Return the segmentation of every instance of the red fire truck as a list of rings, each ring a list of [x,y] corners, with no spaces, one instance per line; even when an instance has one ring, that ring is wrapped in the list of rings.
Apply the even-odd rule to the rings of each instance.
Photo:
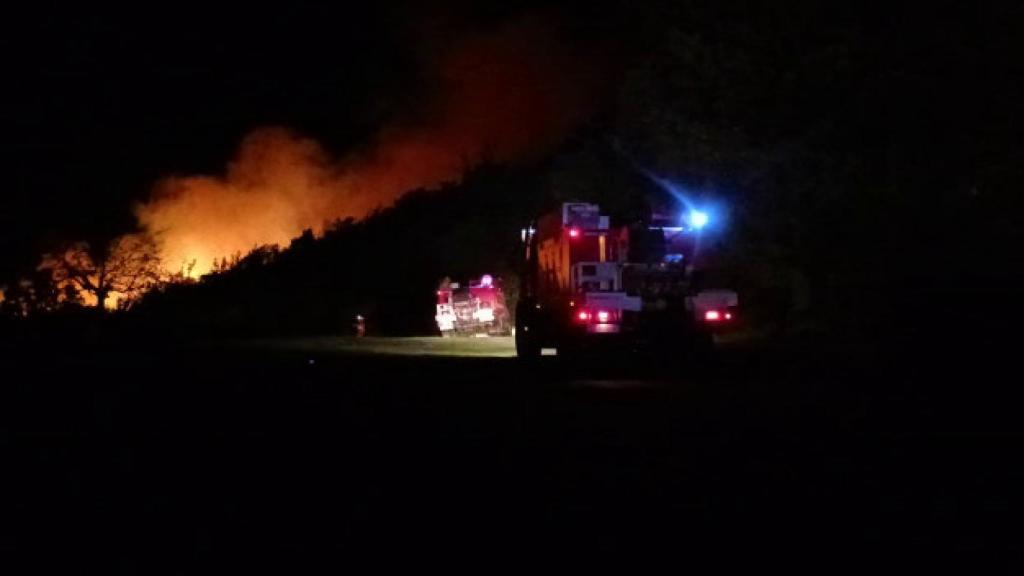
[[[510,336],[512,327],[500,282],[486,273],[477,282],[470,282],[466,288],[462,288],[460,284],[443,280],[437,291],[436,320],[442,336],[477,336],[481,335],[502,336]]]
[[[638,222],[613,223],[608,215],[601,215],[599,205],[587,203],[566,203],[557,211],[541,217],[522,231],[524,261],[519,300],[516,310],[516,346],[519,357],[531,358],[539,356],[542,348],[556,348],[559,355],[570,355],[588,348],[605,345],[634,348],[656,346],[680,352],[712,346],[712,334],[736,324],[738,311],[738,295],[731,289],[706,284],[701,270],[695,266],[695,255],[702,228],[708,223],[708,215],[694,210],[685,218],[666,221],[655,215]]]

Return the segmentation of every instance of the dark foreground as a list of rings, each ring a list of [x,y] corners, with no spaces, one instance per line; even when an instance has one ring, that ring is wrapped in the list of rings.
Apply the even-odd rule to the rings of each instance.
[[[682,562],[708,553],[724,562],[824,555],[834,568],[879,551],[935,558],[952,550],[1018,555],[1022,474],[1018,395],[999,366],[944,350],[893,350],[731,347],[712,363],[591,362],[570,368],[549,357],[537,370],[522,367],[495,341],[455,345],[404,341],[367,345],[323,339],[160,350],[111,350],[56,354],[8,350],[0,395],[0,444],[8,487],[3,494],[2,556],[29,559],[34,570],[103,568],[109,573],[306,572],[315,567],[354,567],[369,557],[378,565],[441,560],[485,571],[549,551],[596,563],[618,549],[640,549],[635,562],[666,555]]]

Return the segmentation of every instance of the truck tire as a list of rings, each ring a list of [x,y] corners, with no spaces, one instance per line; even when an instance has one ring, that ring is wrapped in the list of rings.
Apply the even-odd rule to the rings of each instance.
[[[532,361],[538,359],[541,355],[541,348],[537,339],[528,326],[521,326],[515,330],[515,342],[517,357],[523,360]]]

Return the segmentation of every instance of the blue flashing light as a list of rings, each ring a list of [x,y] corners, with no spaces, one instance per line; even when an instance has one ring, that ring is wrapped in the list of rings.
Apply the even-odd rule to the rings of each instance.
[[[709,220],[709,215],[705,212],[697,210],[691,210],[689,217],[690,224],[695,229],[700,229],[707,225]]]

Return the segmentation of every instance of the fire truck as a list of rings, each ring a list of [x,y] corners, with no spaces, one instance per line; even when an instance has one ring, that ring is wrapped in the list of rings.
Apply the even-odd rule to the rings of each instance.
[[[713,284],[695,262],[702,230],[708,222],[708,214],[695,210],[682,217],[669,217],[653,214],[634,222],[615,222],[594,203],[565,203],[557,211],[544,215],[522,230],[524,264],[521,276],[520,296],[516,309],[516,353],[523,358],[539,357],[542,348],[555,348],[560,357],[599,347],[664,349],[669,353],[706,350],[713,346],[713,334],[731,328],[738,320],[738,294],[733,290]]]
[[[465,289],[458,283],[453,283],[446,278],[437,289],[436,321],[442,336],[507,336],[511,334],[512,326],[500,282],[490,275],[485,274],[476,282],[471,281]]]

